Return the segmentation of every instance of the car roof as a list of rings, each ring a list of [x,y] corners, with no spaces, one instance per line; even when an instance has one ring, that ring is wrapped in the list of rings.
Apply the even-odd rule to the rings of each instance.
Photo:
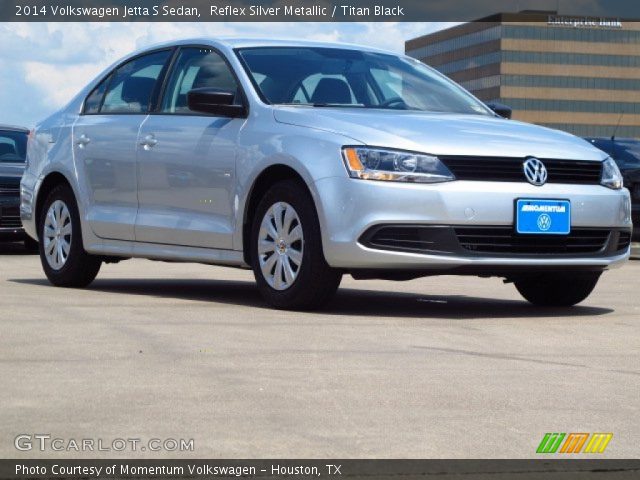
[[[0,131],[14,131],[18,132],[29,133],[29,129],[24,127],[19,126],[5,125],[0,124]]]
[[[157,48],[173,46],[196,44],[209,44],[215,46],[224,46],[231,49],[240,48],[271,47],[307,47],[343,49],[356,50],[392,54],[398,54],[395,52],[362,45],[344,43],[324,42],[312,41],[293,39],[276,39],[254,38],[232,37],[200,37],[183,39],[171,42],[167,42],[142,49],[145,51]]]

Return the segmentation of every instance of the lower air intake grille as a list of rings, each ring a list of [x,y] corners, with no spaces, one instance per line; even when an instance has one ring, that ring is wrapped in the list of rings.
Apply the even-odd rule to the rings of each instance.
[[[515,233],[512,227],[456,227],[455,232],[461,247],[469,251],[481,253],[532,254],[538,255],[551,254],[563,254],[596,253],[605,248],[610,234],[610,230],[602,229],[586,229],[574,228],[569,235],[519,235]]]
[[[631,232],[626,231],[622,231],[619,235],[618,241],[617,248],[618,251],[625,250],[630,246],[631,240]]]
[[[377,231],[370,237],[369,242],[370,246],[377,247],[404,250],[428,250],[434,242],[428,238],[429,230],[417,227],[406,227],[401,226],[397,227],[385,227]]]

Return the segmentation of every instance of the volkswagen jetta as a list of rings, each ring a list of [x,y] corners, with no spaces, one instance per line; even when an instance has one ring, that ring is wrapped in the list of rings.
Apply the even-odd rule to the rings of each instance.
[[[66,107],[38,125],[28,144],[28,167],[22,181],[21,217],[27,233],[39,241],[43,269],[53,285],[83,287],[93,281],[102,263],[133,257],[214,264],[253,269],[261,295],[274,307],[306,309],[322,306],[334,294],[344,273],[357,278],[404,280],[428,275],[455,274],[505,277],[533,304],[561,306],[573,305],[588,297],[602,272],[627,260],[631,233],[630,200],[616,164],[603,152],[573,135],[502,118],[445,76],[414,59],[369,48],[304,42],[200,39],[167,44],[136,53],[116,63],[83,89]]]

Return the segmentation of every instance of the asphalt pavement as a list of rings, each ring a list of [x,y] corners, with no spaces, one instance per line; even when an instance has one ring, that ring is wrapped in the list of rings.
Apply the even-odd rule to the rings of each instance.
[[[17,246],[0,246],[0,431],[0,458],[88,458],[111,457],[146,458],[324,458],[531,458],[546,432],[610,432],[614,435],[602,458],[639,458],[640,419],[640,260],[605,274],[591,298],[573,309],[543,309],[530,306],[520,298],[513,286],[496,279],[433,277],[406,282],[356,281],[346,276],[335,300],[323,311],[305,314],[268,309],[259,296],[251,272],[218,267],[133,260],[103,267],[96,281],[87,290],[58,289],[47,284],[37,256],[28,255]],[[151,439],[193,440],[191,451],[141,450]],[[111,451],[78,451],[69,445],[84,439],[101,440]],[[39,450],[38,433],[59,439],[63,451]],[[137,450],[114,451],[114,439],[140,439]]]

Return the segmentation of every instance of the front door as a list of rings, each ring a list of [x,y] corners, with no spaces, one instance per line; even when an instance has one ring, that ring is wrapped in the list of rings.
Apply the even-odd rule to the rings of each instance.
[[[139,208],[136,223],[135,236],[137,241],[225,249],[231,249],[233,237],[235,166],[238,134],[246,120],[219,117],[192,112],[187,105],[187,92],[194,88],[210,87],[238,91],[237,83],[224,59],[215,50],[189,47],[180,50],[169,78],[158,111],[147,119],[141,127],[138,154],[138,194]]]

